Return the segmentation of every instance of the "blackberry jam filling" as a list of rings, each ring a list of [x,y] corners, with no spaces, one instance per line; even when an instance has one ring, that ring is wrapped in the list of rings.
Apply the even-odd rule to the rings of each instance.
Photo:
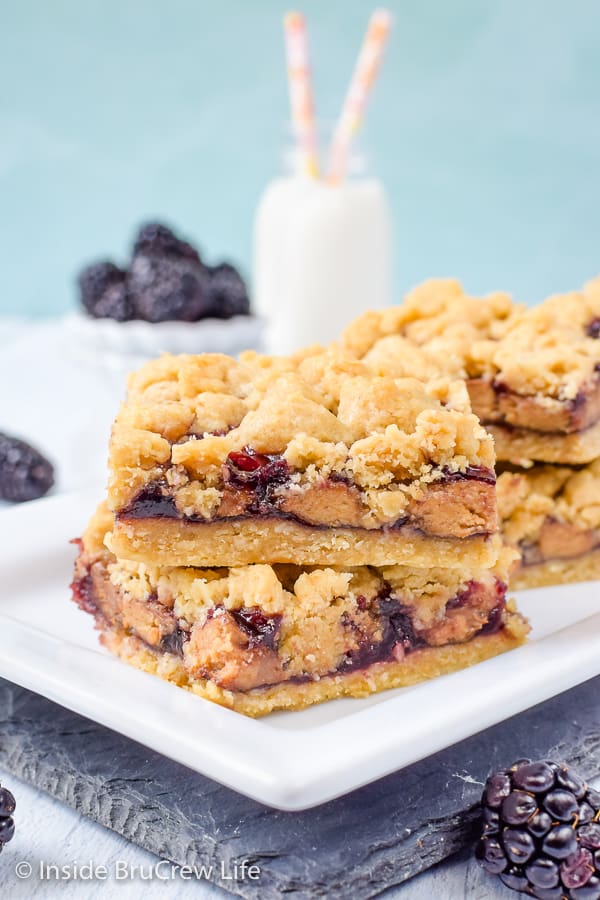
[[[98,605],[95,598],[95,592],[92,578],[90,574],[87,574],[73,581],[70,586],[74,600],[78,607],[83,611],[96,617],[100,612]]]
[[[270,649],[276,649],[281,623],[281,615],[266,616],[258,607],[243,608],[236,610],[232,610],[230,613],[238,625],[249,638],[249,647],[264,646]]]
[[[480,582],[475,580],[470,580],[463,589],[456,594],[446,605],[447,610],[455,609],[470,605],[476,605],[477,598],[483,592],[487,593],[489,589]],[[494,588],[495,595],[498,602],[505,602],[506,589],[506,585],[496,577]]]
[[[258,454],[251,447],[246,447],[241,451],[232,451],[228,456],[223,469],[224,480],[228,484],[238,488],[251,488],[256,496],[256,501],[251,511],[261,511],[261,507],[272,503],[274,490],[290,481],[291,472],[287,463],[280,454]]]
[[[160,650],[166,652],[179,656],[183,656],[183,645],[188,641],[190,636],[188,631],[187,631],[178,627],[171,633],[162,638],[159,647]]]
[[[503,621],[505,606],[505,601],[503,598],[491,611],[489,614],[487,623],[482,627],[478,633],[480,635],[487,635],[497,633],[503,626]]]
[[[382,634],[382,639],[377,643],[366,642],[357,649],[348,652],[338,671],[351,671],[368,667],[377,663],[388,661],[394,658],[400,660],[408,653],[421,646],[425,646],[425,642],[416,636],[409,616],[399,602],[385,594],[376,599],[376,608],[381,620]]]
[[[447,482],[453,482],[466,480],[477,481],[492,485],[496,485],[496,476],[494,471],[483,466],[470,466],[463,472],[451,472],[445,469],[443,473],[442,483]]]
[[[180,518],[180,514],[172,497],[165,493],[167,486],[157,482],[149,482],[140,491],[130,503],[120,514],[126,518]]]
[[[259,454],[230,453],[224,468],[224,484],[246,491],[252,490],[256,500],[246,508],[246,514],[276,515],[283,518],[299,518],[278,508],[275,490],[290,481],[291,471],[284,458]],[[132,500],[117,514],[123,518],[160,518],[187,519],[191,521],[207,521],[201,517],[192,515],[184,517],[177,508],[174,498],[168,495],[169,486],[160,482],[151,482],[144,486]],[[464,472],[444,473],[438,484],[469,480],[494,485],[496,478],[494,472],[484,467],[470,467]],[[351,478],[334,472],[326,481],[336,484],[342,484],[352,487]],[[387,528],[402,527],[408,520],[409,516],[402,516]]]
[[[267,615],[258,607],[244,607],[234,610],[227,610],[222,606],[214,606],[207,611],[207,621],[218,615],[226,615],[232,619],[248,639],[248,650],[261,646],[276,651],[282,618],[280,614]]]
[[[508,385],[501,379],[496,377],[491,382],[493,389],[497,394],[501,394],[514,393]]]
[[[251,489],[255,496],[255,501],[248,509],[248,513],[276,513],[273,494],[276,489],[289,481],[291,472],[287,462],[279,455],[270,455],[260,454],[249,448],[245,448],[241,451],[234,451],[230,453],[223,468],[223,478],[226,485],[246,490]],[[169,486],[160,482],[151,482],[144,486],[126,507],[118,514],[124,518],[183,518],[177,507],[174,499],[168,494]],[[193,522],[197,518],[190,515],[189,520]]]

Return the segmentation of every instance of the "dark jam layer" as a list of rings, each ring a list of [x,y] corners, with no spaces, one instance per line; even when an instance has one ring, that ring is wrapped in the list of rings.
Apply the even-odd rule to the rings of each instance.
[[[285,519],[291,519],[304,524],[302,519],[290,513],[283,512],[278,506],[278,490],[291,482],[292,471],[282,456],[274,454],[260,454],[247,447],[241,451],[231,452],[223,468],[223,478],[225,485],[247,492],[251,490],[253,498],[243,515],[229,518],[241,518],[254,515],[274,516]],[[166,482],[150,482],[143,487],[127,506],[120,511],[119,516],[124,519],[165,518],[205,523],[207,520],[199,516],[183,516],[177,508]],[[497,483],[494,471],[481,466],[470,466],[463,472],[452,472],[444,470],[440,479],[432,484],[442,484],[460,481],[475,481],[491,485]],[[351,480],[346,476],[333,473],[328,480],[334,483],[342,483],[352,486]],[[386,528],[403,527],[407,522],[409,517],[403,517]],[[327,525],[310,525],[315,528],[329,528]]]
[[[168,485],[157,482],[151,482],[146,484],[126,508],[121,511],[121,515],[128,518],[181,518],[181,515],[177,509],[174,499],[166,493]]]
[[[246,447],[242,451],[230,452],[223,468],[223,474],[225,483],[239,489],[252,489],[254,496],[253,502],[248,509],[249,514],[268,514],[277,509],[275,493],[277,490],[291,481],[291,469],[281,455],[269,455],[256,453],[252,448]]]
[[[507,585],[497,577],[494,582],[495,604],[488,614],[488,620],[481,628],[476,636],[496,633],[503,625],[506,602]],[[446,610],[458,609],[472,605],[477,606],[477,599],[483,590],[490,591],[479,582],[472,580],[467,583],[466,587],[447,603]]]
[[[585,429],[596,423],[584,420],[586,410],[594,393],[598,388],[600,372],[600,362],[594,366],[595,376],[591,384],[588,383],[586,387],[578,391],[574,397],[560,401],[561,405],[571,416],[572,423],[571,428],[576,431]],[[498,377],[491,382],[496,394],[509,394],[519,398],[528,397],[513,390]],[[523,430],[540,431],[536,428],[529,429],[526,425],[514,425],[503,419],[500,423],[505,430],[512,431],[516,429]],[[600,334],[600,318],[589,325],[596,333],[587,332],[590,337],[598,338]],[[543,434],[564,434],[565,430],[560,428],[555,431],[544,431]]]
[[[451,472],[445,469],[441,483],[461,481],[476,481],[492,485],[496,485],[496,476],[495,471],[482,466],[470,466],[463,472]]]
[[[372,665],[394,659],[400,647],[403,655],[409,653],[418,648],[426,646],[425,642],[415,634],[410,617],[397,599],[392,598],[385,592],[376,599],[376,614],[380,618],[382,633],[382,639],[375,643],[365,642],[356,649],[348,652],[343,662],[338,668],[338,672],[345,672],[368,668]]]
[[[74,601],[81,610],[95,617],[100,613],[100,611],[95,596],[95,592],[91,574],[86,574],[84,577],[76,579],[70,585]]]
[[[282,617],[278,614],[269,616],[265,614],[260,607],[243,607],[238,609],[226,611],[226,615],[232,618],[248,640],[248,648],[264,647],[273,650],[277,650],[278,641]],[[217,612],[222,613],[224,607],[215,607],[208,610],[207,619],[213,619]]]
[[[263,646],[276,651],[278,641],[282,616],[278,615],[267,616],[259,607],[232,610],[231,614],[238,625],[248,638],[250,648],[258,646]]]

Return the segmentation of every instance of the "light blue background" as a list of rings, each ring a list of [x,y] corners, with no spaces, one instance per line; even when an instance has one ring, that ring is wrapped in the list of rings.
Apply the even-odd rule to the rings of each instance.
[[[209,258],[232,257],[250,271],[252,214],[262,187],[276,169],[288,107],[280,16],[289,4],[275,0],[168,0],[4,0],[0,7],[0,312],[55,314],[73,303],[73,277],[82,263],[102,255],[122,257],[138,221],[163,216],[199,242]],[[600,4],[595,0],[392,0],[395,27],[384,68],[369,111],[366,137],[376,169],[388,186],[396,221],[398,292],[430,274],[459,276],[473,293],[503,288],[530,302],[552,291],[572,289],[600,270],[600,246],[597,223],[600,206]],[[372,3],[306,0],[300,6],[308,15],[320,116],[328,120],[336,116]]]

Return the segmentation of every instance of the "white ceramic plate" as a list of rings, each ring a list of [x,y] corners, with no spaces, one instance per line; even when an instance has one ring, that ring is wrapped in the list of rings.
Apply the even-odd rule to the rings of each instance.
[[[124,734],[244,794],[281,809],[296,810],[314,806],[407,765],[600,673],[598,583],[526,591],[519,599],[534,628],[530,644],[464,671],[413,687],[383,693],[363,700],[339,700],[296,713],[278,713],[256,721],[207,702],[115,659],[99,648],[90,617],[69,602],[69,584],[75,549],[66,542],[80,533],[100,493],[57,496],[0,512],[0,675]]]

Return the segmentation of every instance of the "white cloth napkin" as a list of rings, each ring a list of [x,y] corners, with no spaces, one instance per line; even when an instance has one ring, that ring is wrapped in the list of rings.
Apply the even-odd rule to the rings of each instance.
[[[106,480],[107,447],[111,424],[125,390],[126,365],[121,371],[105,367],[96,355],[93,359],[80,347],[74,345],[70,333],[59,320],[37,322],[0,319],[0,430],[22,438],[32,443],[52,461],[56,468],[55,492],[69,491],[93,485],[102,486]]]

